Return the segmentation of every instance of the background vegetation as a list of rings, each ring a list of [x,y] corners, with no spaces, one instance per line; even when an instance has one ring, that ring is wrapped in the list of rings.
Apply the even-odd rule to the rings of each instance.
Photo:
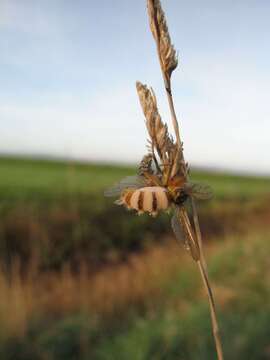
[[[197,270],[189,258],[174,240],[169,224],[169,216],[165,214],[155,219],[145,216],[138,217],[113,204],[113,200],[102,197],[104,189],[125,176],[136,173],[136,169],[127,167],[22,159],[0,158],[0,257],[1,261],[0,282],[0,349],[1,359],[132,359],[136,360],[161,359],[215,359],[208,308]],[[206,245],[206,251],[219,312],[226,359],[270,359],[269,322],[270,318],[269,251],[270,179],[238,176],[194,170],[191,179],[209,183],[214,190],[215,196],[211,202],[199,204],[199,213]]]

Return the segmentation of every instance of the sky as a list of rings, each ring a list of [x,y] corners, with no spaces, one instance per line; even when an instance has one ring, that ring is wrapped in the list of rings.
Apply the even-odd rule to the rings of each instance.
[[[172,129],[154,42],[149,30],[145,0],[140,0],[0,0],[0,153],[20,154],[63,157],[94,161],[138,163],[146,151],[146,131],[143,116],[136,93],[135,82],[139,80],[155,89],[162,118]],[[193,166],[204,166],[241,172],[270,173],[269,151],[270,147],[270,47],[269,43],[270,27],[269,17],[270,5],[269,0],[188,0],[163,0],[162,5],[166,13],[172,40],[179,54],[179,66],[173,74],[173,92],[183,140],[186,160]]]

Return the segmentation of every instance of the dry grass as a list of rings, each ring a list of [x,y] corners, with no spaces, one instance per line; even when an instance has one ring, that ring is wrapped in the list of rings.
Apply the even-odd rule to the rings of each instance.
[[[179,251],[178,245],[168,239],[166,246],[156,246],[140,254],[130,256],[128,261],[114,266],[105,268],[95,274],[89,274],[86,268],[82,263],[80,271],[77,275],[71,272],[70,267],[66,266],[61,272],[54,272],[38,274],[34,263],[28,275],[22,278],[19,264],[14,264],[9,279],[0,271],[0,316],[2,337],[24,336],[34,319],[47,319],[67,318],[74,313],[90,314],[91,319],[98,321],[106,320],[112,328],[119,318],[126,322],[129,317],[129,312],[136,314],[142,314],[144,318],[150,318],[163,309],[180,316],[191,313],[193,308],[199,303],[206,303],[206,298],[191,260],[186,254]],[[257,306],[269,298],[269,289],[264,285],[270,282],[267,270],[269,267],[267,235],[258,238],[254,229],[254,235],[244,235],[240,238],[230,237],[216,243],[209,243],[207,250],[211,276],[213,280],[213,288],[222,314],[239,308]],[[36,331],[42,331],[41,327]]]
[[[79,273],[73,274],[69,266],[65,266],[62,271],[39,274],[34,265],[26,277],[22,278],[20,274],[20,267],[18,263],[14,264],[11,275],[7,278],[4,272],[0,272],[0,305],[1,323],[7,333],[23,333],[33,315],[55,314],[55,316],[64,315],[76,311],[86,311],[101,317],[113,316],[124,312],[134,307],[138,308],[153,307],[156,300],[160,301],[164,285],[179,271],[179,265],[187,261],[180,256],[176,245],[171,244],[165,247],[156,247],[141,255],[134,255],[126,262],[113,267],[109,267],[99,272],[95,275],[88,275],[87,267],[82,264]]]

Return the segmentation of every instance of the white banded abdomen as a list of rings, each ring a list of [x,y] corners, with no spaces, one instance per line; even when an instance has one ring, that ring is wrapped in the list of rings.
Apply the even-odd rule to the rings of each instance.
[[[165,188],[156,186],[157,187],[146,187],[134,190],[130,190],[124,193],[122,199],[122,203],[126,205],[129,208],[137,210],[139,213],[148,212],[154,215],[160,210],[166,210],[169,206],[169,200],[167,191]]]

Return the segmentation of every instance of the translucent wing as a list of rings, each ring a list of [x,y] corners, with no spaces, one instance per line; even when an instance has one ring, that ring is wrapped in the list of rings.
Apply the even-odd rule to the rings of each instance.
[[[200,254],[199,249],[197,243],[195,239],[195,235],[192,229],[187,212],[186,212],[185,208],[181,207],[182,208],[176,208],[176,209],[172,218],[171,223],[174,232],[177,239],[184,247],[188,252],[189,250],[191,254],[193,258],[193,259],[197,261],[200,257]]]
[[[110,197],[119,196],[122,192],[124,190],[128,188],[135,189],[143,187],[146,185],[145,180],[142,176],[134,175],[136,176],[129,176],[124,178],[120,181],[104,192],[105,197]]]
[[[185,189],[188,193],[190,195],[197,199],[201,200],[205,200],[209,199],[213,197],[213,192],[211,188],[211,187],[206,184],[196,183],[189,183],[185,185]]]
[[[183,245],[186,250],[190,250],[189,242],[187,238],[184,230],[180,222],[179,211],[176,210],[171,220],[171,225],[175,235],[178,241]]]

